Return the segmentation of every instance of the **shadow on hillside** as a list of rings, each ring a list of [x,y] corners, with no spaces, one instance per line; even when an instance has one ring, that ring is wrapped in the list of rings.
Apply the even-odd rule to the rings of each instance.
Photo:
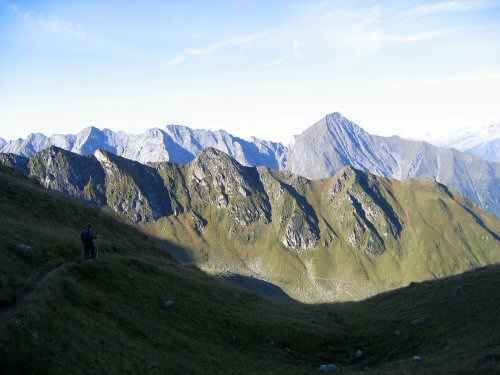
[[[298,302],[286,293],[279,287],[269,282],[249,276],[235,274],[230,276],[224,276],[223,279],[233,285],[247,289],[258,294],[266,296],[283,301],[292,302]]]
[[[484,267],[473,269],[456,275],[418,282],[413,282],[408,285],[392,290],[380,293],[359,301],[348,301],[340,303],[340,305],[353,307],[362,304],[369,304],[388,299],[394,298],[402,293],[412,294],[443,283],[456,282],[470,282],[477,277],[482,277],[485,275],[500,275],[500,265],[490,265]],[[220,279],[234,286],[248,290],[262,296],[285,302],[292,302],[301,303],[289,295],[280,287],[270,282],[255,277],[238,274],[231,274],[233,275],[221,276]],[[182,246],[168,240],[149,235],[148,237],[155,242],[169,253],[175,261],[182,265],[193,265],[203,273],[206,273],[196,266],[196,261],[192,255],[192,251],[187,247]],[[338,301],[333,303],[318,303],[314,305],[339,305]]]
[[[282,301],[293,302],[298,302],[291,297],[282,289],[278,286],[270,282],[253,277],[238,274],[234,274],[229,276],[222,276],[221,279],[232,285],[249,290],[260,295],[265,296]],[[148,237],[168,252],[173,257],[175,261],[182,265],[196,265],[195,259],[192,257],[191,252],[187,247],[183,247],[168,240],[154,236],[148,235]]]
[[[174,259],[176,261],[180,264],[185,265],[194,264],[195,261],[188,248],[179,245],[172,242],[171,241],[154,236],[148,235],[148,237],[169,253]]]
[[[372,304],[379,305],[387,301],[396,300],[405,295],[412,298],[404,302],[409,302],[413,305],[422,304],[423,296],[431,301],[434,297],[436,303],[442,304],[438,297],[447,297],[449,304],[452,298],[461,299],[462,294],[465,290],[469,292],[475,290],[476,297],[480,292],[479,288],[491,289],[491,285],[494,280],[500,280],[500,264],[493,264],[476,268],[464,272],[449,276],[415,282],[411,282],[407,285],[373,295],[364,299],[351,301],[320,303],[315,305],[341,305],[345,307],[353,307]],[[451,289],[446,290],[445,286],[451,286]],[[431,293],[432,288],[436,294]],[[492,296],[486,296],[488,300]],[[392,310],[393,306],[388,305]]]

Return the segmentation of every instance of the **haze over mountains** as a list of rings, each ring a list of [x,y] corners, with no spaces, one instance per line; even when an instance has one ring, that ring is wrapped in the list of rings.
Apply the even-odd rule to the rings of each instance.
[[[65,135],[59,134],[48,137],[40,133],[31,134],[25,139],[17,139],[0,145],[0,152],[17,154],[23,156],[30,156],[39,151],[52,145],[80,154],[92,154],[100,148],[126,158],[144,163],[162,161],[169,161],[175,163],[189,163],[203,148],[213,147],[225,152],[245,165],[265,165],[279,170],[285,165],[286,148],[280,143],[262,140],[254,137],[247,141],[232,135],[222,130],[216,131],[193,129],[179,125],[168,125],[164,129],[152,128],[139,135],[128,134],[122,131],[114,132],[108,129],[100,130],[94,127],[88,127],[76,135],[69,134]]]
[[[38,181],[44,186],[124,215],[157,238],[167,240],[179,247],[173,252],[179,260],[193,262],[208,271],[257,277],[277,285],[296,299],[313,302],[364,298],[383,291],[403,286],[410,282],[451,275],[481,266],[500,262],[500,222],[459,195],[451,192],[443,185],[429,179],[391,180],[348,167],[332,178],[312,181],[285,171],[279,171],[263,167],[245,167],[226,154],[213,148],[204,149],[189,165],[162,162],[145,165],[100,149],[95,155],[80,155],[52,146],[27,158],[13,154],[2,154],[2,164],[14,167]]]
[[[423,141],[413,141],[404,139],[397,136],[385,137],[370,134],[338,113],[334,113],[325,117],[296,137],[289,148],[286,168],[292,172],[312,179],[325,178],[337,174],[344,166],[349,165],[386,177],[399,179],[426,176],[457,190],[465,196],[500,217],[500,163],[486,161],[475,155],[458,151],[450,148],[439,148]]]
[[[385,137],[370,134],[338,113],[334,113],[326,116],[299,135],[295,136],[289,148],[280,143],[253,138],[247,141],[223,131],[194,130],[181,125],[168,125],[163,129],[153,128],[140,135],[132,135],[122,132],[114,132],[108,129],[100,130],[94,127],[90,127],[75,135],[55,135],[48,137],[40,133],[32,134],[26,138],[7,142],[0,148],[0,152],[28,156],[51,145],[81,154],[93,154],[99,149],[107,150],[117,155],[144,163],[150,162],[169,161],[175,163],[189,163],[203,148],[213,147],[226,153],[245,166],[265,166],[275,169],[285,169],[310,179],[326,178],[333,176],[346,166],[351,166],[385,177],[401,179],[423,176],[430,177],[460,192],[466,197],[496,215],[500,217],[500,163],[486,160],[469,153],[465,153],[449,148],[441,148],[422,141],[407,140],[397,136]],[[488,142],[483,135],[465,147],[475,144],[475,150],[484,151],[489,155],[496,153],[495,142],[499,139]],[[461,145],[466,145],[462,139]]]
[[[481,157],[486,160],[493,161],[500,161],[500,123],[479,127],[464,127],[452,133],[437,135],[429,135],[428,141],[438,146],[445,147],[452,147],[462,151],[472,153]]]

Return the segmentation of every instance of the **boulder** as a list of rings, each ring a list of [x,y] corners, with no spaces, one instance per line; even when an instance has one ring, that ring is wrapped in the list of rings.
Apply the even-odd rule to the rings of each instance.
[[[419,325],[423,323],[427,320],[427,317],[426,316],[422,316],[422,317],[412,320],[409,322],[413,325]]]
[[[337,366],[333,364],[324,364],[319,367],[319,371],[324,372],[328,372],[341,371],[341,369]]]

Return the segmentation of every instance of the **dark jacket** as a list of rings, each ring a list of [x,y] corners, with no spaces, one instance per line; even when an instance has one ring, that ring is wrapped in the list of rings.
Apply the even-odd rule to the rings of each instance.
[[[81,233],[81,238],[84,245],[89,245],[93,244],[92,240],[97,238],[91,228],[85,228]]]

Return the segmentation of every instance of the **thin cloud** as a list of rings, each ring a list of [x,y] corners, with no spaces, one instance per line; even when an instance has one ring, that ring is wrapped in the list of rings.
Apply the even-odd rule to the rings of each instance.
[[[377,30],[369,33],[361,37],[357,42],[360,52],[368,52],[379,49],[384,43],[396,43],[405,44],[412,43],[442,35],[449,30],[442,28],[419,33],[407,34],[400,34],[388,33]]]
[[[89,34],[80,24],[76,24],[69,21],[63,20],[55,16],[51,15],[48,16],[44,15],[39,15],[37,18],[37,23],[45,29],[52,32],[75,38],[80,40],[89,42],[97,44],[102,44],[102,42],[91,36]]]
[[[99,45],[103,45],[104,43],[90,34],[89,31],[77,23],[62,19],[56,16],[38,13],[32,10],[23,9],[18,5],[14,3],[7,3],[8,10],[27,23],[33,24],[41,28],[50,32],[66,36]]]
[[[377,85],[377,87],[373,87],[357,89],[353,90],[353,92],[361,93],[362,92],[370,92],[375,91],[380,92],[380,90],[389,89],[396,89],[412,87],[426,85],[433,85],[452,82],[468,81],[487,80],[496,80],[500,79],[500,73],[493,72],[490,74],[468,75],[464,76],[455,76],[439,78],[419,80],[408,81],[399,83],[382,85]]]
[[[193,56],[205,56],[210,55],[224,49],[232,48],[247,45],[253,42],[262,37],[265,33],[255,33],[239,37],[224,39],[225,40],[218,41],[202,48],[187,48],[177,53],[174,57],[167,61],[167,65],[173,65],[178,64],[184,61]]]
[[[408,83],[408,85],[420,85],[440,83],[447,82],[464,81],[479,80],[483,80],[500,79],[500,74],[491,74],[487,75],[480,75],[466,76],[448,77],[442,78],[416,81]]]
[[[446,28],[425,29],[419,26],[415,19],[410,28],[417,31],[410,32],[397,26],[394,17],[403,18],[392,9],[380,6],[376,6],[365,8],[351,8],[347,6],[339,7],[328,4],[323,4],[320,6],[312,7],[303,12],[298,18],[270,33],[268,40],[279,50],[288,50],[288,46],[292,45],[292,51],[296,56],[314,49],[344,55],[352,52],[364,55],[377,50],[387,44],[407,44],[437,37],[451,30]],[[268,65],[281,63],[284,59],[274,59]]]
[[[489,7],[492,4],[488,1],[471,1],[453,0],[448,1],[443,1],[432,4],[418,6],[405,12],[407,16],[414,17],[421,17],[440,13],[457,12],[467,12],[485,8]]]

